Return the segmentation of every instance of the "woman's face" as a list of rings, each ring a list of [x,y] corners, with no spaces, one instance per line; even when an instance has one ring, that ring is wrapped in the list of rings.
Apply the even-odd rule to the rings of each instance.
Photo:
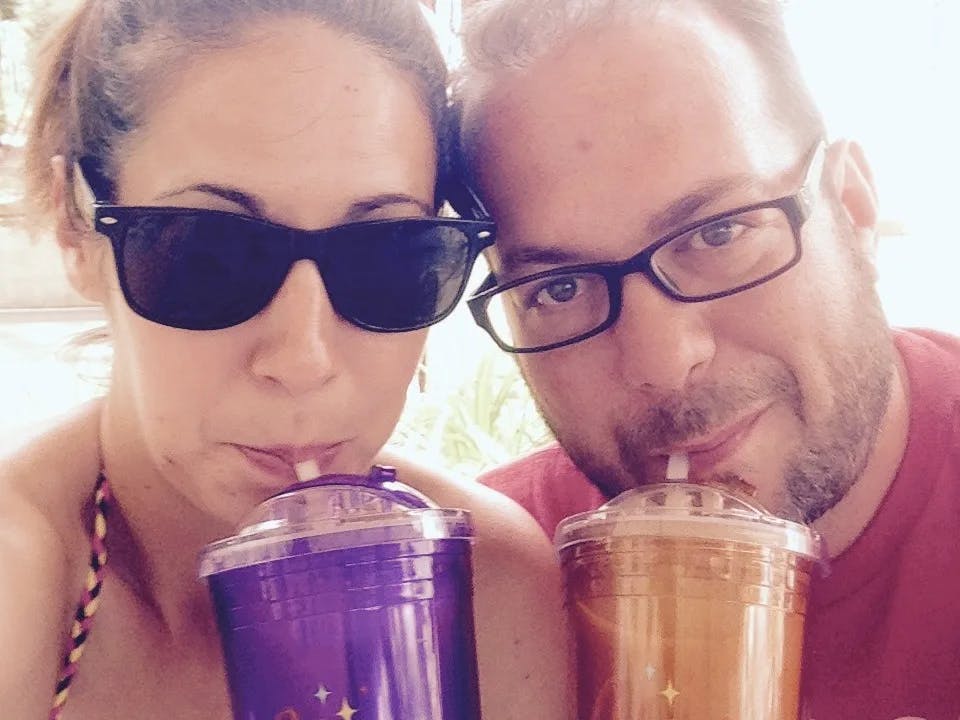
[[[373,51],[313,21],[296,18],[259,24],[242,45],[205,52],[176,73],[152,97],[146,121],[120,154],[118,204],[181,206],[261,215],[264,220],[302,229],[319,229],[347,222],[424,215],[434,203],[435,141],[427,112],[412,79]],[[315,458],[322,472],[364,472],[395,426],[425,340],[425,331],[383,335],[359,329],[339,317],[332,308],[315,264],[298,260],[269,306],[249,321],[226,329],[209,331],[179,330],[150,322],[131,312],[121,295],[112,262],[107,303],[115,345],[114,377],[107,408],[126,432],[138,434],[130,446],[143,445],[150,461],[199,509],[228,521],[235,521],[255,503],[293,481],[295,462]]]

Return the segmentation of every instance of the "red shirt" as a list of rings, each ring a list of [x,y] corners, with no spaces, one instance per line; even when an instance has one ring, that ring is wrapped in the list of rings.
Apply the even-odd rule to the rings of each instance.
[[[804,661],[804,720],[894,720],[907,717],[928,720],[960,720],[960,339],[929,331],[901,331],[894,338],[907,368],[911,409],[907,446],[897,476],[871,522],[851,547],[832,561],[829,578],[815,577],[807,618]],[[567,515],[598,507],[606,500],[556,445],[483,475],[479,481],[508,495],[527,509],[552,538],[557,523]]]

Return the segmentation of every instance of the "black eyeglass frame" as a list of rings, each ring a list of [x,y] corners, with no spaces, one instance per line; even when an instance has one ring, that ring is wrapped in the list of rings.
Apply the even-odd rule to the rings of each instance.
[[[501,350],[514,354],[543,352],[578,343],[604,332],[615,324],[621,314],[623,303],[623,278],[631,274],[641,273],[659,290],[671,299],[685,303],[699,303],[730,296],[759,286],[783,274],[799,263],[802,257],[801,229],[812,211],[814,196],[813,181],[820,181],[825,141],[819,141],[810,154],[803,182],[799,190],[793,194],[732,209],[683,226],[654,242],[635,255],[620,262],[588,263],[561,267],[539,272],[498,285],[494,274],[490,273],[467,302],[475,323],[488,333]],[[660,248],[682,236],[744,213],[769,208],[779,208],[787,217],[795,241],[795,251],[790,260],[776,270],[749,282],[723,291],[693,296],[680,293],[658,274],[652,263],[652,257]],[[562,341],[528,348],[516,348],[502,341],[490,322],[487,307],[494,296],[518,286],[544,279],[586,273],[602,276],[607,286],[610,306],[606,320],[595,328]]]
[[[218,210],[162,206],[133,206],[112,204],[99,199],[105,195],[112,195],[111,184],[100,171],[99,164],[93,157],[88,156],[78,161],[82,176],[94,195],[93,212],[94,229],[109,239],[115,254],[118,279],[124,298],[133,311],[145,319],[172,327],[193,330],[215,330],[233,327],[249,320],[268,306],[269,302],[243,321],[227,324],[213,322],[170,325],[157,319],[156,314],[139,304],[129,284],[124,264],[119,261],[124,255],[127,228],[131,220],[143,214],[183,216],[201,213],[204,217],[223,216],[233,221],[253,223],[277,235],[278,241],[286,241],[289,266],[302,259],[316,260],[318,243],[326,236],[335,235],[346,228],[354,232],[368,228],[407,225],[419,227],[446,227],[456,229],[467,238],[467,255],[459,287],[447,308],[426,322],[400,327],[382,327],[342,313],[331,297],[331,302],[339,315],[352,324],[365,330],[380,333],[394,333],[409,332],[432,326],[450,315],[459,303],[465,291],[474,265],[480,254],[494,242],[496,224],[488,219],[463,219],[436,217],[412,217],[347,223],[316,230],[302,230],[241,214]]]

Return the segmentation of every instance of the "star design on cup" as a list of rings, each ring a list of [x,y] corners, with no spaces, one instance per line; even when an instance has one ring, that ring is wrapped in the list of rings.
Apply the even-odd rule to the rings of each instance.
[[[345,697],[342,702],[340,710],[336,715],[344,720],[352,720],[353,717],[358,711],[350,706],[350,704]]]
[[[672,708],[676,699],[681,694],[672,684],[672,680],[668,680],[667,687],[659,693],[662,696],[666,699],[670,707]]]
[[[320,684],[318,689],[314,696],[317,699],[324,705],[327,701],[327,700],[332,693],[326,688],[324,684]]]

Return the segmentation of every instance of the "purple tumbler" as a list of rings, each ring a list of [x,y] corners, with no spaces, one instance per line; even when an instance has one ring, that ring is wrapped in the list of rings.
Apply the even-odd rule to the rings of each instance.
[[[260,504],[237,535],[209,545],[202,554],[200,574],[209,584],[223,645],[234,720],[480,720],[472,603],[471,526],[467,511],[438,508],[420,493],[396,481],[393,469],[376,467],[369,476],[329,475],[298,484]]]

